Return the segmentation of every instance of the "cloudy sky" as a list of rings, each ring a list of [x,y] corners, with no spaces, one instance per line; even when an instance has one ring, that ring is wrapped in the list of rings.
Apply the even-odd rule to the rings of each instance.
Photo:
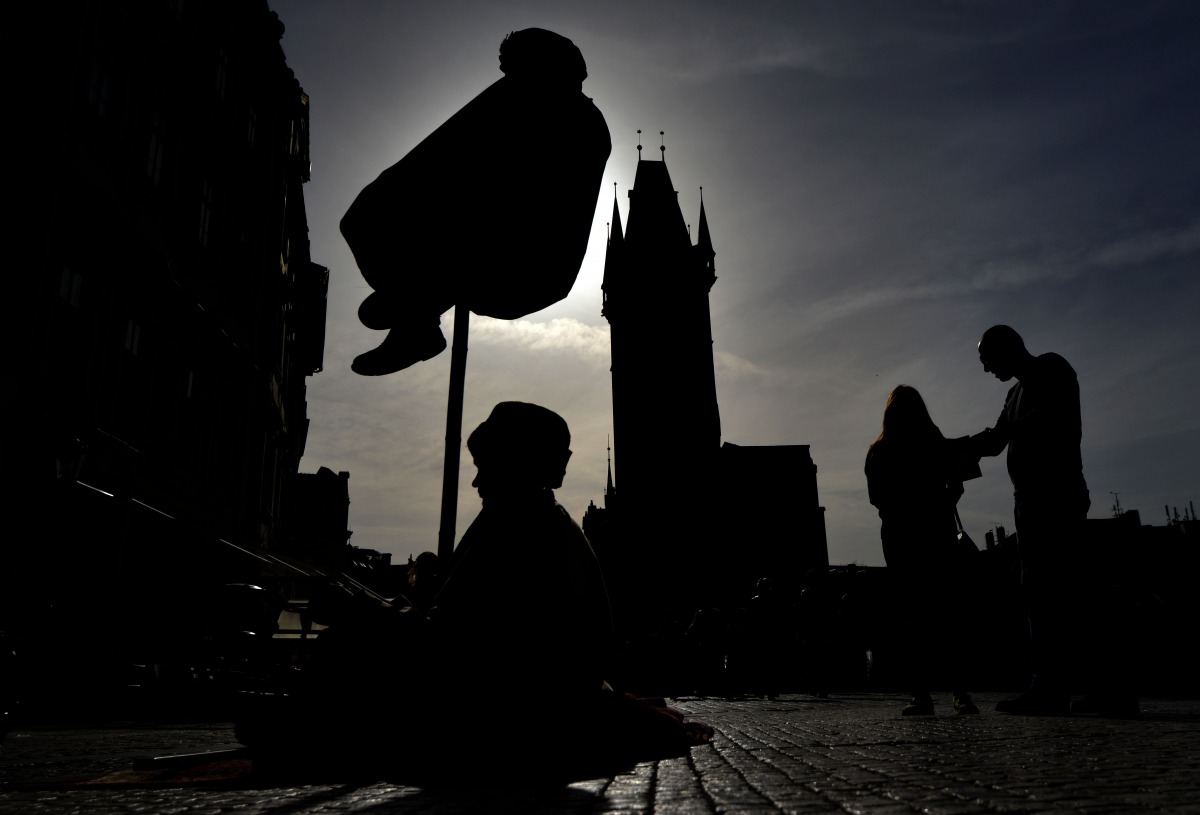
[[[613,143],[584,266],[569,298],[514,323],[472,317],[463,436],[501,399],[539,402],[561,413],[571,425],[575,454],[559,499],[577,519],[603,493],[611,412],[607,324],[601,316],[601,269],[615,190],[625,220],[641,128],[646,159],[657,160],[664,130],[667,162],[687,222],[697,224],[701,186],[718,261],[711,303],[723,440],[745,445],[807,444],[816,464],[832,562],[883,565],[876,514],[867,501],[862,465],[892,386],[917,386],[946,436],[973,434],[994,422],[1008,388],[982,371],[974,348],[982,330],[1001,321],[1017,328],[1032,351],[1064,354],[1079,373],[1083,401],[1085,473],[1094,498],[1090,517],[1109,516],[1115,499],[1156,525],[1166,522],[1163,508],[1200,500],[1200,318],[1200,4],[1189,2],[1014,2],[910,0],[683,2],[269,0],[287,26],[282,47],[311,100],[312,180],[305,188],[313,259],[331,268],[325,370],[309,380],[310,437],[302,468],[350,471],[352,543],[405,557],[437,546],[449,353],[385,378],[358,377],[349,362],[383,338],[358,324],[355,311],[368,291],[336,226],[358,192],[499,76],[497,46],[510,31],[539,26],[567,36],[582,49],[590,74],[583,87],[608,121]],[[987,459],[959,505],[965,525],[978,541],[994,525],[1011,525],[1011,490],[1001,458]],[[530,132],[528,161],[546,160],[571,149],[552,132]],[[463,456],[458,534],[478,509],[469,457]],[[505,205],[504,189],[471,190],[480,220]],[[407,262],[420,262],[420,236],[404,236]]]

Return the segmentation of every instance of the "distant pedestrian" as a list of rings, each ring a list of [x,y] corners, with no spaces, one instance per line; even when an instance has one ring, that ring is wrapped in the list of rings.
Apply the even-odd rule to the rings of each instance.
[[[424,551],[408,566],[406,579],[407,587],[404,592],[414,611],[421,614],[427,613],[440,586],[439,563],[438,555],[431,551]]]
[[[897,614],[903,626],[897,641],[903,650],[914,698],[902,711],[902,715],[933,715],[934,703],[930,693],[939,640],[944,643],[951,674],[953,708],[962,715],[979,713],[964,685],[965,662],[961,652],[966,637],[961,604],[952,600],[960,587],[955,575],[957,532],[955,506],[964,489],[951,444],[934,423],[917,389],[901,384],[890,393],[884,412],[882,432],[868,450],[865,467],[870,502],[878,509],[881,520],[881,538]]]

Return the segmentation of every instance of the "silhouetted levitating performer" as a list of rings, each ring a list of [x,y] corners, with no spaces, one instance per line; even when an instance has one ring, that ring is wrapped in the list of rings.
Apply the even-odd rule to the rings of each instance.
[[[511,33],[500,45],[500,69],[505,75],[472,100],[360,193],[340,223],[342,232],[367,283],[374,289],[358,309],[363,325],[390,332],[379,347],[355,358],[352,369],[363,375],[386,375],[438,354],[447,345],[439,326],[441,314],[460,303],[479,315],[516,319],[562,300],[571,290],[585,253],[604,168],[612,145],[603,115],[580,90],[587,73],[582,53],[569,39],[539,28]]]
[[[934,423],[917,389],[901,384],[890,393],[884,412],[882,432],[868,450],[865,467],[870,501],[878,510],[881,520],[881,540],[897,606],[894,610],[904,626],[898,641],[904,649],[904,658],[915,696],[902,711],[902,715],[933,715],[931,680],[939,650],[945,655],[952,685],[952,707],[960,714],[979,713],[965,689],[963,645],[968,634],[963,624],[963,606],[956,596],[961,581],[955,579],[957,532],[954,508],[963,491],[961,470],[952,446]]]
[[[1030,631],[1032,680],[1024,694],[997,704],[998,711],[1021,714],[1061,715],[1070,712],[1070,687],[1080,666],[1080,648],[1094,626],[1094,608],[1089,612],[1080,606],[1087,594],[1079,575],[1088,558],[1081,546],[1090,499],[1082,468],[1080,390],[1075,370],[1058,354],[1031,355],[1018,333],[1007,325],[996,325],[985,331],[977,347],[984,370],[1003,382],[1016,378],[995,424],[969,440],[976,455],[994,456],[1007,448],[1007,468],[1014,487],[1015,514],[1022,578]],[[1111,688],[1102,695],[1077,702],[1079,712],[1137,712],[1137,701],[1128,688]]]

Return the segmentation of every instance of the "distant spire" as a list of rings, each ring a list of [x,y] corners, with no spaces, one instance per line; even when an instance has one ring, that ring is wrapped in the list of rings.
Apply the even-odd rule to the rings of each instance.
[[[700,209],[698,233],[698,245],[706,254],[711,253],[715,255],[712,245],[711,237],[705,210],[703,196],[703,187],[700,187]]]
[[[623,243],[623,233],[621,219],[618,204],[617,185],[614,181],[614,201],[611,228],[609,238],[610,243]]]
[[[705,267],[712,275],[712,280],[715,281],[715,255],[705,210],[703,196],[703,188],[699,187],[701,199],[697,243],[695,249]]]
[[[613,220],[607,224],[608,230],[608,241],[611,242],[613,234],[612,229],[615,223],[620,228],[619,219],[619,211],[617,207],[617,183],[614,181],[614,203]]]
[[[613,480],[612,471],[611,440],[611,434],[608,438],[608,468],[606,490],[605,495],[611,495],[615,493],[615,488]]]
[[[624,238],[617,197],[617,186],[614,182],[614,199],[611,226],[605,260],[602,284],[601,288],[605,295],[605,302],[601,314],[608,314],[607,294],[611,289],[614,279],[617,274],[614,270],[619,265],[624,243]]]

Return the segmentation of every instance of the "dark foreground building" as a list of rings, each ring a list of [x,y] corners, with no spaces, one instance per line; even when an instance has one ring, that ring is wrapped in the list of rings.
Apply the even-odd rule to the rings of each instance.
[[[8,526],[0,556],[3,629],[28,653],[41,649],[44,665],[70,663],[79,683],[120,648],[183,631],[181,609],[200,606],[205,581],[254,580],[267,573],[299,574],[273,554],[283,546],[282,518],[307,435],[306,378],[322,369],[328,270],[310,259],[303,186],[309,178],[308,98],[284,61],[281,21],[263,2],[77,2],[37,4],[22,86],[33,99],[23,114],[21,206],[31,224],[21,239],[34,249],[32,262],[13,277],[3,460],[16,482],[6,503]],[[208,625],[201,614],[186,625]]]

